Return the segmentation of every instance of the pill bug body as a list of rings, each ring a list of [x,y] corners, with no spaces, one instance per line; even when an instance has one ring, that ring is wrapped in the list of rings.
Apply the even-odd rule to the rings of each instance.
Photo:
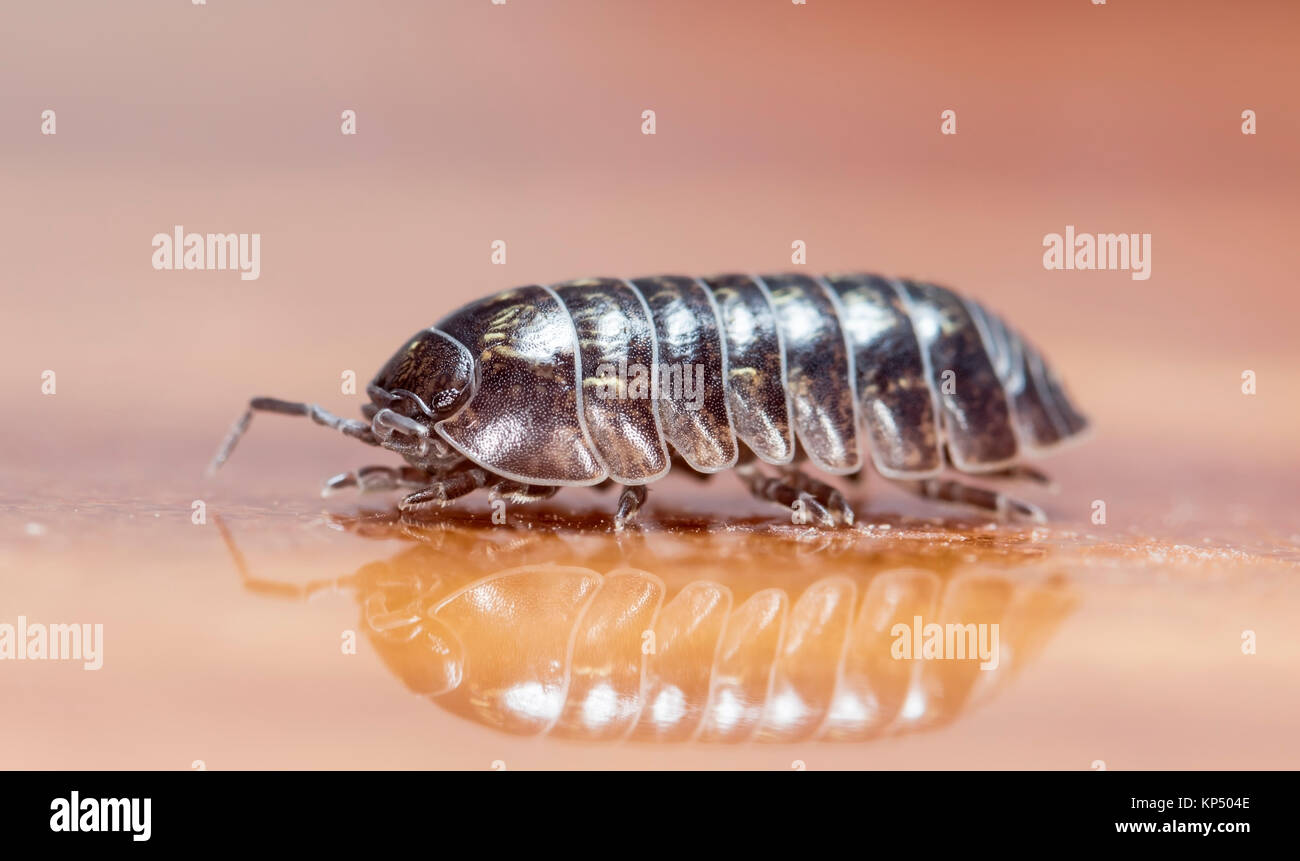
[[[805,503],[829,520],[853,516],[832,487],[794,470],[802,460],[830,475],[857,475],[870,461],[879,473],[933,498],[1040,516],[1034,507],[955,481],[934,480],[945,469],[996,477],[1044,478],[1021,463],[1083,433],[1087,424],[1037,350],[989,310],[938,285],[865,274],[730,276],[703,278],[664,276],[625,280],[602,278],[511,289],[467,305],[409,339],[371,382],[363,411],[369,423],[339,419],[311,405],[256,398],[251,408],[298,413],[405,456],[410,469],[373,468],[333,478],[328,487],[417,488],[402,504],[403,511],[419,512],[481,487],[520,502],[548,496],[558,487],[612,482],[625,487],[617,521],[631,519],[645,496],[643,486],[665,476],[677,461],[704,475],[737,467],[756,496],[790,505]],[[249,420],[246,414],[213,465],[223,461]],[[755,461],[777,466],[781,478],[767,479]]]

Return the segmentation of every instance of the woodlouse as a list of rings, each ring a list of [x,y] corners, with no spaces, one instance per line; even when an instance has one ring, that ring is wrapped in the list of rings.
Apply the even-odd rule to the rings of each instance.
[[[993,478],[1048,479],[1022,461],[1081,434],[1087,424],[1037,350],[983,306],[934,284],[864,274],[729,276],[703,278],[663,276],[625,280],[598,278],[507,290],[467,305],[411,337],[369,383],[363,421],[339,418],[312,404],[255,397],[212,463],[213,470],[226,460],[256,410],[302,415],[367,443],[401,453],[409,467],[365,467],[327,480],[325,491],[411,489],[398,506],[406,514],[425,512],[479,489],[521,504],[552,496],[560,486],[622,484],[615,522],[619,528],[634,517],[646,498],[645,485],[664,476],[676,462],[704,475],[735,467],[754,496],[782,504],[825,526],[854,520],[841,492],[796,468],[804,461],[831,475],[861,475],[867,451],[877,471],[920,495],[1042,521],[1036,506],[951,478],[938,477],[946,469]],[[778,467],[776,478],[762,473],[758,461]]]

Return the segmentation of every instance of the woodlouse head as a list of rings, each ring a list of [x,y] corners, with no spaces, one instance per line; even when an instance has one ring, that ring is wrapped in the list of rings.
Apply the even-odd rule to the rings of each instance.
[[[476,378],[475,361],[466,347],[440,330],[429,328],[416,333],[387,362],[367,387],[370,402],[361,409],[384,446],[400,453],[423,466],[437,467],[439,461],[453,454],[432,430],[434,424],[453,415],[467,403],[474,391]]]
[[[422,604],[438,583],[420,583],[418,578],[399,578],[391,565],[379,564],[378,568],[385,576],[366,585],[368,590],[362,598],[362,624],[372,644],[387,666],[411,691],[423,695],[435,696],[445,694],[459,686],[463,678],[464,649],[455,633],[439,620],[426,615]]]
[[[475,376],[475,362],[468,349],[453,338],[432,327],[416,333],[389,360],[370,383],[367,390],[372,402],[363,409],[370,418],[383,408],[411,418],[439,421],[452,415],[466,403],[473,392]]]

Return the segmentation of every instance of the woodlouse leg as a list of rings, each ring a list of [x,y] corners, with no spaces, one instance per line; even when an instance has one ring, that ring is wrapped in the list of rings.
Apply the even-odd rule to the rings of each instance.
[[[620,496],[615,516],[615,530],[620,531],[636,518],[648,495],[645,485],[632,485],[625,486]]]
[[[980,473],[981,478],[1000,479],[1015,481],[1025,481],[1039,484],[1054,492],[1059,489],[1054,480],[1048,475],[1034,467],[1024,464],[1014,464],[1006,468],[989,472]],[[945,444],[943,448],[943,458],[948,467],[955,468],[948,446]]]
[[[488,475],[482,468],[472,467],[451,474],[442,479],[434,481],[426,487],[411,494],[400,501],[398,507],[401,514],[416,514],[444,507],[451,502],[476,490],[485,487],[488,483]]]
[[[328,412],[315,404],[285,401],[273,398],[259,397],[251,399],[248,409],[232,427],[207,470],[208,475],[215,473],[230,456],[239,440],[249,427],[254,411],[261,411],[308,417],[318,424],[329,427],[374,446],[380,445],[369,424],[364,421],[345,419]]]
[[[351,472],[340,473],[327,480],[321,490],[321,496],[329,496],[348,488],[356,488],[361,493],[390,490],[403,487],[408,488],[424,488],[430,484],[431,476],[426,471],[413,467],[366,466]]]
[[[549,498],[555,495],[560,488],[555,486],[530,485],[511,480],[503,480],[490,487],[489,498],[493,500],[503,500],[517,504],[529,504]]]
[[[836,488],[810,476],[793,467],[787,467],[782,471],[785,481],[799,490],[810,494],[829,511],[836,520],[847,525],[853,525],[855,518],[854,512],[841,492]]]
[[[801,503],[803,512],[819,525],[832,528],[836,526],[836,520],[827,508],[810,493],[780,479],[769,477],[760,472],[756,465],[751,463],[738,466],[735,471],[756,498],[777,503],[797,511],[796,503]]]
[[[897,483],[925,498],[968,505],[998,514],[1002,518],[1017,516],[1039,523],[1046,523],[1046,516],[1037,506],[1007,496],[1002,493],[948,479],[930,479],[922,481]]]
[[[1005,469],[981,474],[983,477],[1032,482],[1044,486],[1055,493],[1059,488],[1055,481],[1049,476],[1036,468],[1025,465],[1015,465]]]

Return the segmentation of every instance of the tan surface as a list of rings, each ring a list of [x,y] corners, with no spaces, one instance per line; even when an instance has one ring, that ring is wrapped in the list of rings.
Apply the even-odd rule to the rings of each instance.
[[[548,517],[495,529],[472,519],[414,545],[374,526],[368,538],[280,508],[226,506],[226,522],[254,577],[315,589],[309,602],[263,581],[244,589],[215,525],[195,526],[173,508],[91,503],[73,514],[25,511],[19,516],[50,524],[47,534],[7,541],[4,561],[6,605],[48,622],[99,621],[105,625],[104,668],[92,673],[71,664],[6,662],[3,667],[10,715],[0,757],[7,767],[184,768],[201,758],[209,768],[350,767],[509,767],[788,767],[797,758],[812,768],[937,767],[1087,768],[1098,758],[1111,768],[1294,767],[1300,761],[1290,733],[1298,714],[1294,679],[1300,648],[1292,623],[1298,603],[1294,539],[1279,559],[1224,548],[1219,542],[1153,542],[1051,529],[1025,530],[875,517],[855,531],[830,537],[748,520],[711,534],[688,530],[691,521],[662,496],[659,512],[669,530],[616,541],[591,521],[580,532],[551,536]],[[734,595],[734,607],[760,589],[780,588],[793,603],[815,583],[847,579],[859,591],[845,612],[855,613],[872,582],[904,567],[933,572],[950,594],[961,579],[983,580],[996,597],[937,618],[1002,624],[1002,663],[986,677],[969,662],[919,662],[906,696],[891,680],[901,670],[880,648],[868,655],[867,686],[913,704],[882,727],[850,719],[845,742],[818,742],[811,727],[767,735],[794,743],[739,745],[560,740],[546,721],[526,731],[548,733],[542,741],[508,735],[497,706],[466,712],[447,697],[429,701],[406,690],[402,680],[436,675],[438,664],[426,649],[382,659],[357,604],[376,591],[374,577],[400,583],[414,574],[460,587],[521,566],[541,572],[543,594],[563,586],[557,564],[602,573],[630,566],[660,578],[671,597],[688,584],[718,583]],[[569,631],[558,611],[525,602],[521,617],[456,629],[479,678],[494,678],[496,694],[535,679],[517,667],[519,659],[570,669],[554,644]],[[831,655],[817,648],[780,674],[802,701],[825,706],[851,683]],[[721,667],[705,649],[676,671],[709,682]],[[1240,636],[1246,628],[1257,632],[1259,654],[1241,655]],[[340,653],[344,631],[359,632],[359,654]],[[936,685],[955,694],[919,696]]]
[[[106,666],[93,674],[63,663],[0,663],[6,710],[0,767],[352,767],[781,767],[1091,767],[1300,767],[1296,564],[1300,556],[1296,217],[1295,4],[1010,4],[915,4],[877,9],[814,0],[810,5],[664,3],[651,13],[605,4],[480,4],[379,16],[363,7],[130,5],[65,14],[47,3],[16,7],[1,37],[0,256],[5,265],[0,342],[0,395],[6,405],[0,471],[0,619],[103,622]],[[786,267],[792,239],[809,242],[809,269],[863,268],[940,279],[991,304],[1042,346],[1098,429],[1090,443],[1043,464],[1062,484],[1056,497],[1025,491],[1053,516],[1053,529],[1030,544],[1068,580],[1073,608],[1014,682],[946,726],[865,743],[653,747],[513,738],[409,694],[363,640],[358,656],[339,654],[339,633],[359,623],[350,593],[300,605],[253,598],[241,585],[215,527],[189,524],[192,499],[223,515],[258,576],[295,582],[346,575],[402,549],[321,526],[315,482],[375,455],[296,421],[262,417],[224,474],[208,483],[198,473],[249,394],[311,399],[353,415],[357,399],[338,394],[342,370],[366,380],[406,335],[474,296],[516,284],[587,275]],[[844,553],[864,585],[882,563],[930,564],[928,545],[956,539],[983,565],[1024,542],[1019,533],[965,528],[896,545],[865,525],[937,513],[871,478],[862,529]],[[149,238],[177,223],[198,231],[261,231],[262,278],[247,283],[231,272],[153,272]],[[1065,228],[1153,234],[1153,276],[1042,270],[1041,237]],[[649,525],[777,517],[743,499],[725,476],[704,492],[676,479],[651,495]],[[762,532],[741,549],[720,542],[709,576],[740,592],[747,578],[779,578],[786,537]],[[579,490],[556,501],[566,512],[608,511],[614,500]],[[693,573],[644,555],[627,561],[668,581]],[[621,562],[609,547],[568,561],[604,573]],[[338,135],[338,112],[356,108],[360,134]],[[938,135],[939,111],[958,110],[958,136]],[[489,265],[489,242],[509,241],[509,265]],[[42,109],[58,110],[58,136],[38,134]],[[1259,135],[1239,134],[1242,109],[1259,112]],[[644,108],[658,110],[658,135],[638,134]],[[58,395],[39,393],[43,369],[58,371]],[[1240,394],[1242,370],[1258,373],[1258,395]],[[1087,523],[1095,499],[1107,501],[1108,524]],[[1258,633],[1259,654],[1240,654],[1244,629]]]

